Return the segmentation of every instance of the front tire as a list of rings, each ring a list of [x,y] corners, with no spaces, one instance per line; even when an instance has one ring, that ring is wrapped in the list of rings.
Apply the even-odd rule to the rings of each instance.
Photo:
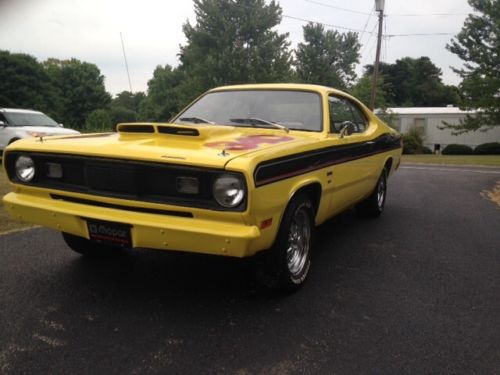
[[[356,210],[359,216],[367,218],[375,218],[380,216],[384,209],[386,199],[387,189],[387,176],[388,172],[386,167],[384,167],[375,187],[373,191],[370,196],[356,206]]]
[[[288,292],[292,292],[299,289],[304,283],[308,275],[310,267],[311,250],[314,242],[315,230],[315,221],[314,223],[315,212],[310,198],[305,194],[299,193],[289,204],[286,209],[281,223],[275,243],[271,249],[256,256],[261,258],[257,265],[257,278],[259,282],[269,288]]]
[[[86,257],[100,257],[114,255],[120,252],[120,248],[111,246],[102,245],[91,241],[85,238],[66,233],[62,233],[63,240],[64,240],[67,246],[77,253]]]

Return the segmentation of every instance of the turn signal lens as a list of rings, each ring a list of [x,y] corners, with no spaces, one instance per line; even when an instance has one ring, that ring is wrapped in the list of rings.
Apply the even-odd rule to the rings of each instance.
[[[197,178],[191,177],[178,177],[177,180],[177,191],[181,193],[188,194],[198,194],[199,192],[199,182]]]

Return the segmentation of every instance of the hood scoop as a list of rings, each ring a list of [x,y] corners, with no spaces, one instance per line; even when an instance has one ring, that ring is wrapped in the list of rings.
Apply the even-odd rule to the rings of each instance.
[[[198,124],[189,126],[183,125],[164,123],[166,124],[158,123],[122,123],[117,125],[117,132],[123,135],[132,134],[150,134],[170,136],[189,137],[195,137],[201,139],[205,139],[210,137],[223,135],[231,132],[235,129],[230,126],[225,126]]]
[[[117,131],[121,134],[127,134],[131,133],[135,134],[142,133],[153,134],[151,133],[159,134],[194,137],[200,136],[200,132],[198,128],[189,126],[178,125],[174,124],[164,124],[142,123],[122,123],[117,125]]]
[[[157,126],[157,129],[159,133],[164,134],[176,135],[187,136],[199,136],[200,134],[199,130],[195,128],[186,127],[168,126],[160,125],[162,126]]]
[[[117,131],[120,133],[155,133],[155,129],[153,125],[143,124],[118,124],[117,127]]]

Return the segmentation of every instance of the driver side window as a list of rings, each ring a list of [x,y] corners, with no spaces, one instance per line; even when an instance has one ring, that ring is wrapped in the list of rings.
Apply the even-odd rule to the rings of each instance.
[[[367,126],[366,120],[360,109],[348,100],[337,96],[330,95],[329,98],[330,120],[330,133],[339,133],[344,126],[346,121],[352,123],[354,131],[354,133],[361,133],[365,131]]]

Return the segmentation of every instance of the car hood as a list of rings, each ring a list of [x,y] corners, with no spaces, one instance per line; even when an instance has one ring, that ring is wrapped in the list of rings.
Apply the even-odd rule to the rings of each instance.
[[[171,124],[143,123],[131,123],[118,125],[118,133],[107,133],[85,134],[60,137],[37,138],[21,140],[12,144],[7,150],[21,150],[54,153],[75,154],[91,156],[161,162],[184,165],[218,168],[224,168],[229,161],[242,155],[265,150],[271,148],[289,147],[298,143],[309,143],[314,141],[310,137],[302,136],[296,132],[287,133],[282,130],[210,125],[199,124],[190,126]]]

